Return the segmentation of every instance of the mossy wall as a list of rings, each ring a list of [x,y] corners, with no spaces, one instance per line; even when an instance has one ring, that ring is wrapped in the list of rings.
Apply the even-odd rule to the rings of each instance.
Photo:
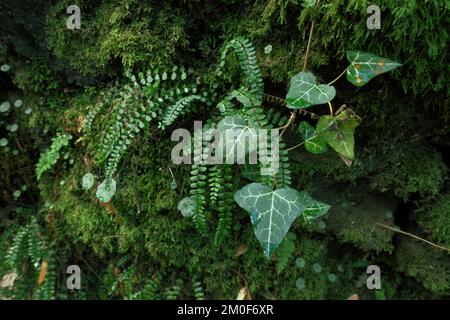
[[[0,149],[1,206],[0,225],[0,252],[5,252],[12,238],[13,225],[26,223],[31,215],[37,217],[43,237],[50,237],[53,248],[61,258],[57,262],[57,272],[64,277],[66,264],[79,264],[85,271],[88,290],[82,294],[70,292],[58,283],[56,298],[89,297],[115,298],[124,296],[123,290],[109,290],[119,274],[133,273],[130,290],[140,288],[149,278],[156,279],[164,297],[177,286],[181,288],[178,297],[194,298],[191,282],[194,278],[202,283],[206,298],[234,299],[242,287],[247,287],[253,299],[344,299],[354,293],[368,299],[449,297],[448,253],[382,227],[378,223],[406,230],[448,248],[450,244],[450,211],[448,181],[449,95],[448,48],[449,2],[444,0],[378,1],[382,14],[382,30],[367,30],[366,1],[322,0],[319,8],[302,8],[301,1],[281,0],[259,1],[174,1],[170,2],[116,1],[79,1],[82,15],[80,30],[68,30],[65,26],[69,1],[16,1],[12,7],[0,2],[0,64],[11,65],[10,72],[0,72],[0,101],[22,99],[24,105],[0,116],[0,138],[7,137],[9,144]],[[313,19],[316,23],[308,66],[324,82],[330,81],[346,66],[345,49],[361,49],[401,61],[404,65],[390,74],[373,80],[364,88],[355,90],[345,81],[336,82],[338,104],[347,104],[364,120],[356,134],[356,158],[349,168],[331,151],[319,156],[296,150],[291,153],[294,186],[310,191],[317,199],[331,204],[332,208],[320,222],[310,226],[294,223],[295,249],[284,271],[277,272],[277,255],[271,260],[264,259],[246,213],[235,208],[229,240],[219,247],[214,245],[212,235],[204,237],[197,233],[191,220],[182,217],[177,209],[178,202],[188,193],[189,181],[188,166],[172,166],[170,133],[152,129],[139,136],[120,164],[118,190],[111,204],[101,206],[93,192],[81,189],[81,178],[89,171],[102,174],[96,163],[98,142],[84,140],[77,130],[78,122],[96,104],[100,94],[124,78],[124,70],[144,71],[150,68],[164,70],[176,64],[190,67],[206,78],[219,59],[218,51],[225,41],[243,35],[253,41],[264,76],[265,93],[285,97],[289,78],[302,69],[310,26]],[[35,163],[56,132],[74,133],[75,138],[53,169],[37,183],[34,172]],[[383,290],[374,292],[365,288],[366,268],[373,263],[382,269]],[[190,127],[194,119],[188,115],[177,126]],[[16,122],[20,129],[12,133],[5,127]],[[7,272],[0,259],[0,276]],[[172,177],[170,167],[178,188],[171,188]],[[267,45],[273,46],[270,54],[263,51]],[[101,137],[100,127],[96,127],[94,136]],[[204,106],[200,113],[206,114],[210,111]]]

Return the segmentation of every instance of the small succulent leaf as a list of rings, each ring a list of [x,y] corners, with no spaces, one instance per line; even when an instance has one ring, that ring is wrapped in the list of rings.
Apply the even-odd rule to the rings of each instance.
[[[238,115],[226,116],[218,123],[217,128],[221,133],[221,137],[222,137],[224,154],[226,163],[234,163],[239,162],[248,154],[257,151],[258,131],[257,128],[253,128],[248,126],[244,118]]]
[[[88,190],[91,189],[94,183],[94,177],[92,173],[88,173],[84,175],[82,179],[82,187],[84,190]]]
[[[258,183],[252,183],[243,187],[234,194],[234,198],[238,205],[247,211],[251,216],[251,220],[254,226],[254,232],[263,249],[265,256],[269,258],[283,240],[294,220],[303,213],[305,207],[300,201],[298,192],[294,189],[287,187],[274,190],[268,186]]]
[[[324,203],[316,200],[311,197],[307,192],[303,191],[299,191],[299,195],[300,201],[304,204],[305,208],[305,209],[302,216],[304,221],[304,222],[309,223],[317,219],[322,216],[330,209],[330,205]]]
[[[374,54],[362,51],[350,50],[347,53],[347,57],[351,64],[347,70],[347,78],[354,86],[361,87],[368,83],[371,79],[381,74],[392,70],[402,65],[397,62],[378,56]]]
[[[309,107],[313,105],[317,105],[326,103],[332,100],[335,96],[336,92],[334,87],[324,84],[317,84],[317,80],[313,74],[309,72],[301,72],[292,77],[289,89],[286,98],[287,106],[292,109],[300,109]]]
[[[327,152],[327,145],[325,141],[317,135],[316,129],[307,122],[305,121],[300,123],[299,130],[301,136],[305,142],[305,149],[309,152],[313,154],[321,154]]]
[[[317,130],[319,137],[325,140],[337,153],[350,160],[354,160],[354,136],[355,128],[359,126],[361,122],[361,118],[356,115],[351,109],[345,109],[336,116],[332,116],[328,115],[320,117],[320,118],[317,124]]]
[[[106,178],[97,188],[96,195],[100,202],[105,203],[109,202],[114,195],[116,191],[116,182],[115,180],[111,178]]]

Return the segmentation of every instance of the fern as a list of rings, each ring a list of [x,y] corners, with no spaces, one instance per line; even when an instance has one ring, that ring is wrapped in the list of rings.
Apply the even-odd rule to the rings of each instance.
[[[50,170],[56,163],[60,156],[60,150],[64,147],[68,146],[69,142],[73,137],[69,134],[60,134],[53,138],[51,146],[45,152],[41,153],[40,158],[36,166],[36,176],[39,181],[44,172]]]
[[[254,47],[248,39],[242,37],[238,37],[233,39],[227,43],[221,53],[221,59],[218,67],[216,72],[219,76],[222,72],[222,68],[225,64],[225,60],[227,56],[230,49],[233,49],[236,53],[242,70],[246,76],[246,80],[249,85],[250,93],[251,91],[260,102],[263,95],[263,80],[261,72],[258,64]]]
[[[177,101],[174,105],[170,106],[163,116],[162,120],[159,124],[159,128],[164,129],[168,126],[170,126],[178,117],[179,116],[187,111],[187,109],[191,103],[195,100],[199,100],[203,99],[200,96],[196,95],[192,95],[190,96],[184,97]]]
[[[223,242],[226,236],[231,229],[232,221],[232,211],[234,206],[233,191],[233,185],[232,183],[233,179],[230,165],[224,165],[220,168],[221,172],[220,176],[222,180],[221,190],[218,196],[218,201],[217,210],[219,214],[219,221],[215,236],[215,244],[217,245]]]
[[[168,300],[175,300],[179,298],[180,297],[182,282],[180,279],[177,279],[176,284],[169,288],[165,290],[164,295],[165,299]]]
[[[292,256],[295,250],[295,245],[294,241],[295,237],[293,233],[288,233],[280,245],[277,252],[278,258],[277,265],[277,272],[279,273],[283,272]]]
[[[196,300],[203,300],[205,299],[204,292],[202,285],[200,281],[194,281],[196,280],[192,281],[192,288],[194,292],[194,296]]]
[[[205,164],[203,164],[202,155],[203,146],[202,146],[197,137],[194,138],[193,158],[193,162],[190,174],[190,197],[194,203],[194,211],[192,217],[197,230],[203,234],[205,234],[207,230],[206,219],[205,215],[206,197],[206,183],[207,175],[206,177],[207,168]]]

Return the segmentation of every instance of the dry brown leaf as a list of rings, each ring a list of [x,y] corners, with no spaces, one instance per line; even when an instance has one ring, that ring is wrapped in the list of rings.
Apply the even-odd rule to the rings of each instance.
[[[242,255],[248,251],[248,246],[244,244],[242,244],[238,246],[236,252],[235,257],[238,257]]]
[[[39,276],[37,282],[37,286],[39,286],[44,281],[46,273],[47,267],[47,262],[44,260],[42,260]]]
[[[15,281],[18,276],[18,274],[14,272],[4,275],[0,281],[0,288],[8,288],[13,287]]]

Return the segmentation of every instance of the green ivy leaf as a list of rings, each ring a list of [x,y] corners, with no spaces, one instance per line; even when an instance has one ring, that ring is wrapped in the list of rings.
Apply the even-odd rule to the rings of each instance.
[[[308,193],[304,191],[300,191],[299,193],[300,201],[304,204],[305,208],[304,212],[303,213],[303,220],[307,223],[309,223],[317,219],[323,215],[330,209],[330,205],[324,203],[313,199]]]
[[[252,183],[243,187],[234,194],[234,198],[238,205],[250,213],[252,222],[254,225],[254,231],[256,236],[263,248],[264,253],[266,257],[270,257],[275,250],[280,244],[288,231],[292,223],[297,217],[303,213],[305,207],[300,201],[298,192],[294,189],[287,187],[274,190],[267,186],[259,183]]]
[[[97,188],[96,195],[99,200],[99,201],[104,203],[109,202],[115,193],[116,191],[116,182],[115,180],[111,178],[106,178]]]
[[[327,145],[325,141],[317,135],[316,129],[307,122],[304,121],[300,123],[299,130],[301,136],[305,142],[305,149],[309,152],[313,154],[321,154],[327,151]]]
[[[92,173],[88,173],[84,175],[82,179],[82,187],[84,190],[88,190],[91,189],[94,183],[94,177]]]
[[[347,57],[351,64],[347,70],[347,78],[354,86],[361,87],[368,83],[371,79],[381,74],[390,71],[402,65],[396,62],[376,55],[371,53],[361,51],[357,51],[349,50],[347,53]]]
[[[233,164],[235,157],[239,162],[238,150],[244,150],[243,156],[257,151],[257,143],[248,143],[248,141],[258,141],[258,130],[255,128],[250,128],[247,124],[244,118],[238,115],[224,117],[218,124],[217,128],[221,133],[226,162],[233,160]]]
[[[356,115],[351,109],[344,109],[338,116],[332,116],[328,115],[320,117],[320,118],[317,124],[317,129],[319,137],[323,138],[337,153],[349,160],[353,160],[354,156],[354,136],[355,128],[359,126],[361,122],[361,118]]]
[[[332,100],[335,96],[336,92],[333,86],[322,84],[318,84],[314,75],[309,72],[301,72],[292,77],[288,93],[286,97],[287,106],[292,109],[299,109],[326,103]]]

